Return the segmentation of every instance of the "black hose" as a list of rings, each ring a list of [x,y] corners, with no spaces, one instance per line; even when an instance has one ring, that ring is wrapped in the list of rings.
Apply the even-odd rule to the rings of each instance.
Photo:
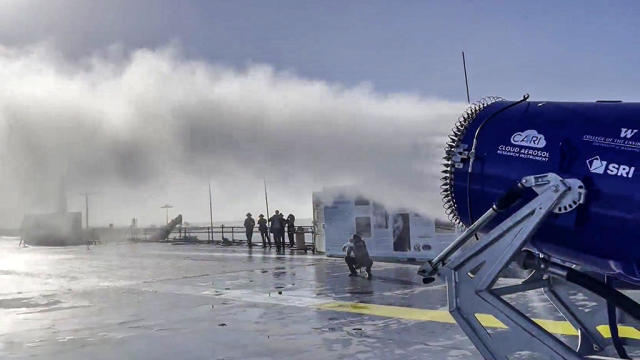
[[[637,320],[640,320],[640,305],[632,299],[615,289],[587,275],[573,269],[567,267],[566,272],[566,280],[582,287],[594,293],[611,302],[612,304]]]
[[[467,180],[467,203],[469,219],[469,224],[473,223],[471,206],[470,201],[470,179],[472,172],[473,164],[475,157],[475,150],[477,145],[477,141],[479,134],[481,130],[488,121],[494,118],[501,113],[528,100],[530,96],[526,94],[518,101],[508,105],[495,112],[485,119],[477,128],[473,138],[471,149],[470,148],[471,156]]]
[[[519,184],[513,186],[494,203],[495,209],[499,212],[506,210],[514,204],[521,198],[523,194],[524,188],[521,183],[517,183]]]
[[[608,323],[610,330],[612,342],[617,353],[620,358],[625,359],[631,359],[628,355],[620,339],[618,330],[616,308],[615,304],[607,299],[607,309]],[[605,275],[605,284],[611,288],[611,277]]]

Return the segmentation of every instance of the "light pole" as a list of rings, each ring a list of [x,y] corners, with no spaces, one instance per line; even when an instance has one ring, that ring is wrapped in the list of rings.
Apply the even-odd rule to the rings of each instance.
[[[212,195],[211,186],[209,182],[209,198],[210,216],[210,225],[212,229],[213,227],[213,223],[212,206]]]
[[[212,205],[212,197],[211,186],[209,182],[209,198],[210,216],[210,225],[211,241],[212,245],[214,243],[213,234],[213,224]]]
[[[97,194],[97,192],[93,192],[89,193],[90,192],[86,192],[81,194],[82,195],[85,197],[85,223],[86,229],[89,229],[89,196]]]
[[[168,218],[169,220],[168,212],[170,208],[173,208],[173,206],[169,204],[166,204],[161,207],[162,209],[166,209],[166,224],[168,224],[169,222]]]
[[[266,215],[268,220],[270,217],[268,201],[267,188],[266,182],[266,178],[263,179],[264,186],[264,190],[265,202],[267,214]]]

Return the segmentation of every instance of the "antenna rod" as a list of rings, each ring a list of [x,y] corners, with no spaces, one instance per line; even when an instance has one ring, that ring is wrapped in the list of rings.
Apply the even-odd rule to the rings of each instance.
[[[469,87],[468,82],[467,73],[465,56],[464,51],[462,51],[462,55],[464,72],[467,99],[468,103],[470,103]]]
[[[210,220],[211,231],[212,239],[211,238],[213,244],[213,225],[212,206],[212,197],[211,186],[209,182],[209,194]]]
[[[265,200],[267,214],[266,215],[268,220],[270,217],[268,202],[267,189],[266,183],[266,179],[263,179],[264,184],[264,188]]]

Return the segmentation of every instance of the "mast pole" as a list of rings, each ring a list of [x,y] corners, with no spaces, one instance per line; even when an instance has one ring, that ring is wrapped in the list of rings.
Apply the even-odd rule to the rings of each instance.
[[[266,215],[268,220],[270,217],[268,201],[267,188],[266,183],[266,179],[263,179],[264,187],[265,202],[267,214]]]

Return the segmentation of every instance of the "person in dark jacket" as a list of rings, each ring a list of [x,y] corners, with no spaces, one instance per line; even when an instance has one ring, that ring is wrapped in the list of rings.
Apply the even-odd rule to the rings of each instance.
[[[295,217],[293,214],[289,214],[286,220],[288,237],[289,241],[289,247],[292,248],[296,245],[294,244],[295,224]]]
[[[247,245],[252,248],[252,238],[253,232],[255,225],[255,221],[252,217],[252,213],[247,213],[246,218],[244,222],[244,226],[246,231]]]
[[[262,213],[259,215],[258,224],[259,229],[262,239],[262,244],[263,248],[267,248],[267,242],[270,249],[272,246],[270,237],[269,233],[269,229],[267,225],[267,220]]]
[[[350,276],[358,276],[356,269],[364,267],[367,273],[367,279],[371,280],[372,276],[371,269],[373,262],[370,257],[364,241],[359,234],[354,234],[352,238],[347,243],[343,245],[343,250],[346,251],[345,261],[349,268],[350,272]]]
[[[282,212],[281,212],[279,216],[280,219],[282,232],[281,233],[281,244],[282,252],[284,253],[286,245],[285,235],[286,231],[286,225],[287,221]]]
[[[284,251],[284,240],[285,222],[282,214],[277,210],[276,210],[274,215],[269,219],[270,225],[270,230],[273,234],[277,252]]]

